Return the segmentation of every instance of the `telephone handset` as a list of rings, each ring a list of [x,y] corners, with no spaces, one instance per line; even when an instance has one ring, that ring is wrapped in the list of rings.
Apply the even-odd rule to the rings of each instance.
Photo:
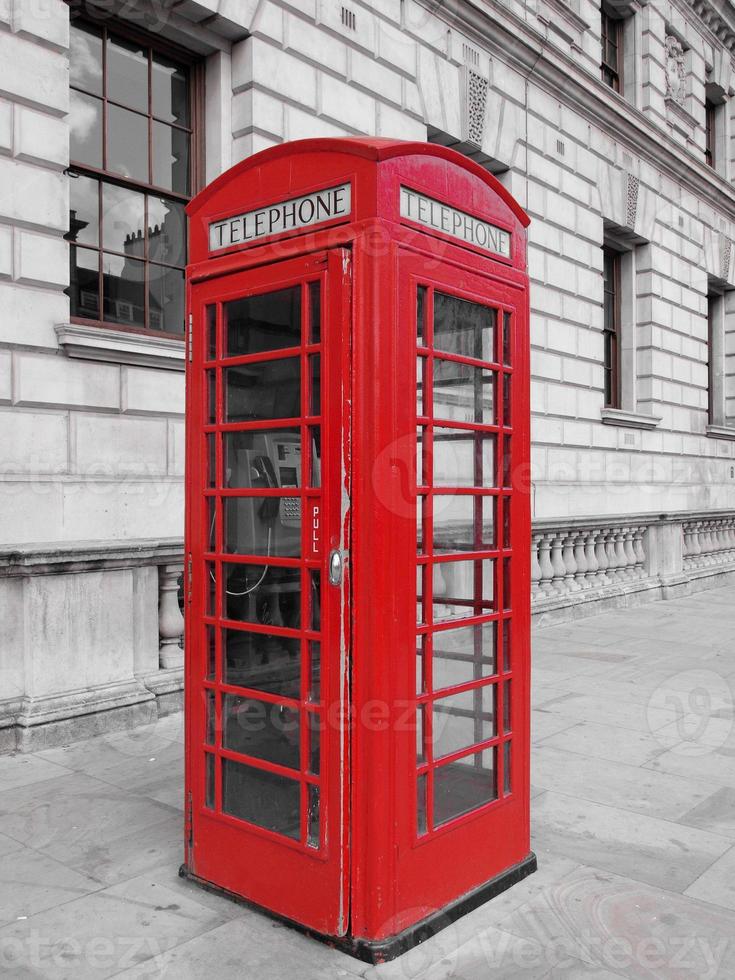
[[[278,488],[278,484],[273,463],[268,455],[258,455],[253,457],[251,469],[251,486],[272,489]],[[259,517],[264,522],[272,525],[279,513],[280,500],[276,497],[266,497],[261,503],[259,509]]]

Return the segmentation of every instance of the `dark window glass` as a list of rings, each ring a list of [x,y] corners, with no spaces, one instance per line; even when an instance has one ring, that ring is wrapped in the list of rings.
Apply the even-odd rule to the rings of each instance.
[[[235,621],[259,623],[270,622],[290,629],[299,629],[301,624],[301,574],[299,568],[287,568],[255,564],[224,563],[222,567],[223,575],[223,593],[222,598],[225,618]]]
[[[604,4],[601,10],[601,75],[603,82],[617,92],[622,92],[622,59],[623,25],[622,20],[613,16],[612,11]]]
[[[299,346],[301,342],[301,291],[299,285],[268,293],[234,300],[223,305],[227,343],[227,356],[237,356]]]
[[[434,292],[434,348],[438,351],[443,351],[490,362],[494,360],[494,338],[496,319],[496,311],[478,304],[441,293]]]
[[[67,240],[99,249],[94,255],[81,256],[71,248],[71,314],[86,320],[148,329],[181,335],[184,330],[186,242],[185,205],[191,193],[191,72],[188,66],[156,51],[149,44],[73,19],[71,27],[70,52],[70,172],[70,222]],[[101,286],[92,300],[88,275],[95,258]],[[151,187],[164,188],[171,196],[148,192]],[[85,278],[85,290],[79,287],[80,278]],[[113,252],[125,258],[123,262],[112,256]]]
[[[459,761],[438,767],[434,772],[434,825],[438,826],[497,798],[496,748],[493,748],[464,757]]]
[[[707,165],[713,168],[716,166],[716,130],[717,106],[708,99],[705,104],[705,133],[706,137],[705,146],[705,157]]]
[[[603,251],[603,307],[605,403],[607,407],[619,408],[620,403],[619,360],[620,300],[620,254],[606,247]]]
[[[99,253],[72,245],[71,250],[71,269],[70,292],[73,308],[83,311],[82,315],[95,319],[99,318],[100,306],[99,281]]]
[[[495,424],[495,374],[491,371],[464,363],[434,358],[433,392],[433,409],[435,418],[454,421],[487,424]]]
[[[298,769],[300,762],[300,718],[298,709],[232,694],[223,694],[223,722],[222,743],[224,748],[293,769]]]
[[[223,632],[223,683],[268,692],[272,694],[296,699],[300,698],[300,641],[295,639],[226,628]]]
[[[299,358],[285,358],[275,360],[229,367],[224,370],[226,422],[252,421],[299,417],[301,411],[301,375]]]
[[[300,839],[300,782],[276,774],[261,770],[227,759],[222,759],[222,811],[230,815],[296,840]]]

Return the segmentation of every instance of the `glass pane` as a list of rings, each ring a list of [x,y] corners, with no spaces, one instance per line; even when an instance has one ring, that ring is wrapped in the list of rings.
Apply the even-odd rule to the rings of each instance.
[[[216,662],[216,643],[214,626],[206,626],[206,631],[205,635],[206,641],[206,661],[205,678],[208,680],[214,680],[215,676]]]
[[[512,695],[512,683],[510,680],[505,682],[503,689],[503,727],[505,734],[512,731],[511,719],[512,715],[512,703],[511,699]]]
[[[506,673],[511,670],[511,622],[510,618],[503,621],[503,669]]]
[[[225,628],[222,632],[223,640],[223,682],[230,685],[250,688],[268,692],[272,694],[296,699],[300,698],[300,641],[297,639]]]
[[[416,760],[417,764],[425,763],[425,723],[424,706],[419,706],[416,710]]]
[[[493,611],[494,603],[494,562],[490,560],[442,562],[433,566],[433,613],[435,621],[451,619],[466,618],[487,614]]]
[[[214,809],[215,787],[215,756],[210,753],[205,753],[205,806],[210,809]]]
[[[315,344],[320,342],[321,334],[321,284],[318,282],[310,282],[309,287],[310,317],[310,341]]]
[[[97,246],[99,242],[99,183],[94,179],[78,175],[70,180],[70,205],[69,230],[65,238],[72,242]]]
[[[217,325],[216,310],[216,306],[212,305],[206,308],[208,346],[207,357],[208,360],[214,360],[216,357],[216,331]]]
[[[71,302],[70,311],[72,315],[98,320],[100,315],[99,278],[99,253],[72,245],[70,249],[70,282],[69,293]]]
[[[427,778],[425,774],[417,777],[417,833],[419,836],[427,833]]]
[[[308,358],[309,364],[309,414],[313,416],[319,416],[321,409],[321,361],[319,355],[314,355]]]
[[[258,769],[227,759],[222,759],[222,808],[225,813],[296,840],[300,840],[300,785],[298,781]]]
[[[293,769],[298,769],[300,762],[300,726],[299,711],[294,708],[231,694],[223,694],[223,723],[222,743],[224,748]]]
[[[494,435],[483,432],[435,427],[433,445],[434,485],[440,487],[493,487],[495,482],[495,439]]]
[[[226,618],[237,621],[260,623],[296,629],[300,628],[301,573],[299,568],[287,568],[250,564],[238,564],[226,563],[222,566],[224,575],[223,590],[223,605]]]
[[[72,90],[70,94],[70,111],[69,115],[70,135],[70,160],[97,168],[102,168],[102,102],[98,99]]]
[[[507,365],[511,364],[511,344],[512,340],[511,335],[511,314],[508,312],[504,312],[503,317],[503,344],[502,357],[503,363]]]
[[[434,817],[434,825],[438,826],[497,798],[496,749],[492,748],[463,758],[460,760],[438,768],[434,772],[434,791],[433,795]]]
[[[438,554],[465,551],[479,551],[494,548],[494,498],[468,495],[450,495],[440,494],[434,496],[434,525],[433,530],[434,552]]]
[[[309,734],[308,771],[312,774],[319,775],[320,769],[320,730],[321,720],[319,715],[313,712],[307,712],[307,729]]]
[[[136,180],[148,183],[148,119],[126,109],[108,105],[107,122],[107,169]]]
[[[494,737],[497,733],[496,707],[497,689],[495,683],[435,700],[433,707],[432,735],[435,759],[464,749],[474,744]]]
[[[309,570],[309,576],[310,592],[309,603],[310,629],[315,632],[319,632],[321,625],[321,573],[317,570]]]
[[[494,361],[494,338],[496,318],[496,311],[478,304],[440,293],[434,292],[434,349],[488,361]]]
[[[153,167],[152,184],[182,194],[189,193],[190,137],[186,131],[174,128],[162,123],[153,122],[152,127],[153,151]]]
[[[320,840],[319,823],[319,805],[320,799],[319,790],[319,786],[313,785],[308,785],[308,815],[307,844],[309,847],[318,848]]]
[[[511,447],[512,441],[510,436],[505,436],[503,443],[502,476],[502,482],[503,486],[508,488],[512,487],[512,451]]]
[[[215,737],[215,696],[214,692],[210,690],[205,690],[206,711],[205,734],[205,744],[214,745]]]
[[[417,624],[422,624],[425,622],[424,596],[425,589],[424,585],[426,578],[427,571],[427,566],[423,565],[418,565],[416,571],[417,612]]]
[[[185,126],[189,126],[189,105],[187,72],[185,68],[154,52],[152,58],[152,111],[154,116],[167,122],[176,123]]]
[[[512,772],[511,741],[506,741],[503,746],[504,785],[504,794],[507,795],[511,792],[512,786],[512,780],[511,782]]]
[[[184,266],[186,262],[186,217],[183,205],[168,199],[148,195],[148,211],[147,230],[149,258],[153,261],[178,266]]]
[[[217,476],[216,453],[216,446],[217,434],[211,433],[206,435],[207,447],[207,486],[212,488],[218,485]]]
[[[144,262],[115,255],[103,253],[103,285],[104,319],[109,322],[120,323],[133,326],[144,326],[144,317],[145,291],[144,274],[145,266]]]
[[[427,288],[424,286],[417,286],[417,339],[420,346],[426,346],[427,343],[425,325],[425,319]]]
[[[185,327],[185,273],[181,270],[149,264],[149,327],[154,330],[159,330],[183,335]]]
[[[507,549],[512,546],[511,535],[511,498],[505,497],[503,500],[503,547]]]
[[[71,86],[80,88],[87,92],[102,96],[102,43],[100,33],[92,26],[81,23],[73,23],[70,28],[70,49],[69,54],[70,82]]]
[[[424,513],[427,498],[423,496],[417,496],[417,512],[416,516],[417,526],[417,553],[421,554],[425,552],[427,543],[425,538],[424,527],[425,526]]]
[[[206,562],[204,568],[205,579],[204,583],[205,597],[205,614],[211,616],[216,615],[216,576],[215,569],[216,567],[214,563]]]
[[[508,558],[503,560],[503,606],[504,610],[510,610],[512,607],[512,589],[511,566],[511,559]]]
[[[212,552],[216,552],[216,498],[212,497],[206,498],[207,521],[208,533],[207,537],[208,551]]]
[[[301,375],[299,358],[281,359],[226,368],[224,372],[226,415],[226,422],[267,420],[299,417],[301,413]]]
[[[315,488],[321,486],[321,432],[319,427],[315,426],[308,429],[311,445],[310,473],[309,486]]]
[[[435,358],[434,363],[433,388],[434,417],[454,421],[488,424],[495,423],[495,400],[494,396],[495,380],[494,372],[462,363]]]
[[[148,65],[147,50],[140,45],[117,38],[109,37],[107,48],[107,95],[108,99],[147,113],[148,109]]]
[[[227,497],[223,499],[225,540],[224,545],[226,552],[244,555],[264,555],[270,557],[299,557],[301,553],[301,500],[297,497]]]
[[[111,184],[102,184],[103,247],[108,250],[123,253],[127,256],[141,259],[145,257],[143,236],[145,225],[145,195],[139,192]]]
[[[256,488],[301,487],[301,436],[298,427],[257,431],[224,433],[227,474],[226,486],[230,488]]]
[[[426,693],[428,689],[426,674],[426,661],[428,646],[427,636],[418,636],[416,643],[416,694]]]
[[[420,426],[416,429],[417,435],[416,466],[416,481],[418,486],[427,485],[427,478],[426,470],[428,461],[424,449],[426,442],[426,427]]]
[[[503,374],[503,426],[509,426],[512,424],[511,413],[511,375],[507,374]]]
[[[426,372],[427,358],[420,355],[417,359],[416,381],[417,387],[416,412],[418,416],[422,416],[426,415],[428,410],[425,402],[426,378]]]
[[[309,646],[310,671],[309,700],[316,702],[320,701],[320,677],[321,669],[320,646],[320,642],[310,641]]]
[[[301,342],[301,289],[295,286],[265,294],[233,300],[223,305],[227,343],[227,356],[235,356],[300,346]]]
[[[487,623],[480,625],[440,631],[433,634],[433,689],[437,690],[446,687],[459,685],[493,675],[496,671],[496,654],[495,647],[496,623]]]

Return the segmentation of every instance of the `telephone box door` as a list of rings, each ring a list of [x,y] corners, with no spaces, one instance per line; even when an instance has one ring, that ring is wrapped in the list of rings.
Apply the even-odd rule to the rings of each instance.
[[[193,329],[189,368],[188,533],[191,580],[188,610],[188,868],[193,875],[321,932],[344,936],[347,927],[346,844],[348,774],[342,708],[347,696],[347,591],[341,569],[347,544],[347,487],[343,450],[347,436],[347,331],[349,327],[349,250],[335,249],[207,280],[190,288]]]

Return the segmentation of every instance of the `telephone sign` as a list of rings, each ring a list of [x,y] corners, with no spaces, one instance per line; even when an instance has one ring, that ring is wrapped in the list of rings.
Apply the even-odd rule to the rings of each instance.
[[[471,161],[441,146],[381,139],[317,139],[279,145],[245,160],[217,179],[191,202],[187,297],[193,325],[187,362],[187,425],[186,780],[187,808],[184,875],[260,908],[371,963],[390,959],[536,869],[529,838],[530,506],[523,475],[529,459],[529,361],[526,214],[494,177]]]

